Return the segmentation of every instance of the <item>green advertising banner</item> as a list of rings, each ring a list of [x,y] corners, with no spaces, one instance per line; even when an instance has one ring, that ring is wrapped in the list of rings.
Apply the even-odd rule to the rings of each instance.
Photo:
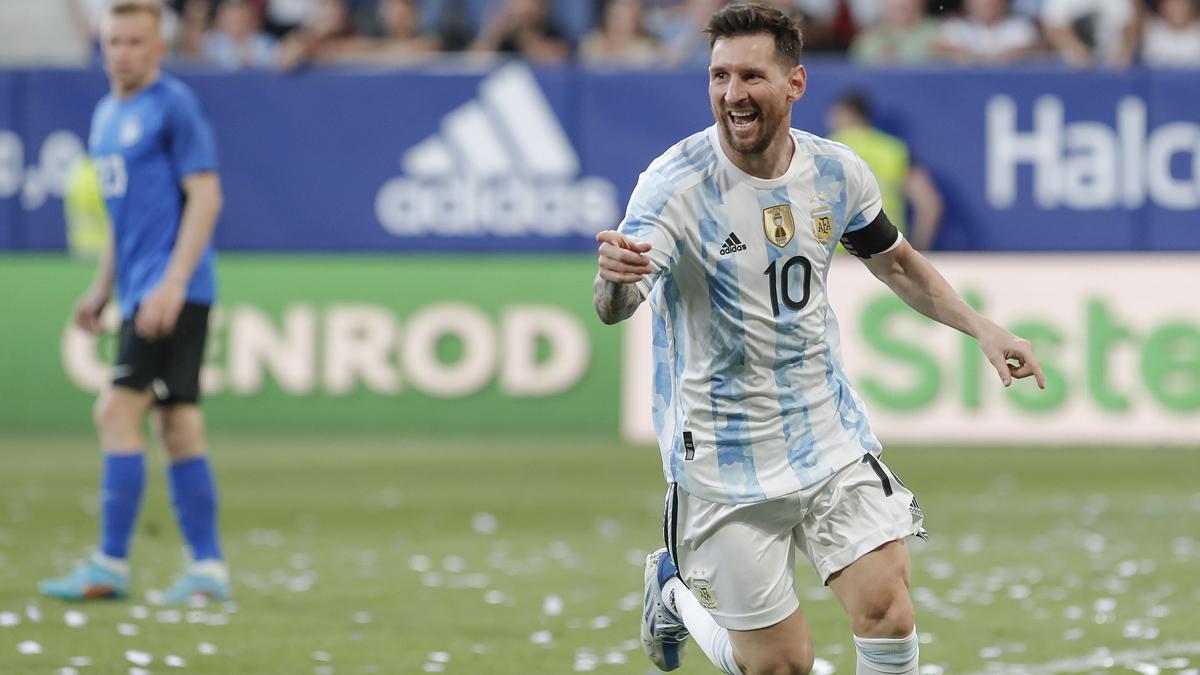
[[[417,434],[449,432],[523,434],[545,432],[614,433],[618,422],[621,332],[596,321],[590,301],[595,262],[590,256],[452,257],[225,256],[219,262],[220,300],[211,320],[209,350],[201,381],[211,428],[218,431],[316,431]],[[106,332],[97,339],[70,326],[72,305],[90,281],[93,265],[56,256],[0,257],[0,304],[6,324],[0,334],[0,430],[89,430],[93,393],[108,380],[120,317],[112,307],[106,318]]]

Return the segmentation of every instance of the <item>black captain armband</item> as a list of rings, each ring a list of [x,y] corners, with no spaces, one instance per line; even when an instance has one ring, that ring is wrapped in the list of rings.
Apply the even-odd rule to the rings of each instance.
[[[895,246],[900,235],[896,227],[890,221],[881,209],[878,215],[869,225],[856,231],[844,234],[841,241],[846,250],[854,256],[864,259],[868,259],[877,254],[887,251]]]

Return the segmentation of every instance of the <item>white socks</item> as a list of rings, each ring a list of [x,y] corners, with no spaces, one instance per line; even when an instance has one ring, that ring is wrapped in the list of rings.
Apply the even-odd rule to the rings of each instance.
[[[913,633],[904,638],[863,638],[856,635],[854,641],[858,657],[856,675],[918,675],[919,647],[917,634],[914,628]]]
[[[664,601],[672,612],[679,616],[688,630],[692,638],[703,652],[716,667],[728,675],[743,675],[735,660],[732,647],[727,630],[719,626],[708,612],[679,578],[675,577],[667,581],[663,588]]]

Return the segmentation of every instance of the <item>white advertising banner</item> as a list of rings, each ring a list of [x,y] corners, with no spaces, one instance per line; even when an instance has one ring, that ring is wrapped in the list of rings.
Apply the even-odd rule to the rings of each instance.
[[[1006,390],[972,339],[919,315],[904,304],[852,257],[837,259],[829,275],[829,297],[842,328],[843,353],[851,382],[866,402],[873,428],[884,444],[1138,444],[1200,446],[1200,256],[1192,255],[937,255],[930,258],[952,285],[983,313],[1034,344],[1046,373],[1047,390],[1039,390],[1032,380],[1021,380]],[[626,328],[621,433],[632,442],[652,442],[649,315],[644,306]]]

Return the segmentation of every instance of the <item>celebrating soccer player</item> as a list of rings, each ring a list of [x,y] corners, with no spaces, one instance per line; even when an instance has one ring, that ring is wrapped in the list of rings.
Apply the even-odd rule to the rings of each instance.
[[[1045,381],[1031,345],[973,311],[923,257],[908,244],[882,211],[879,187],[867,165],[846,146],[790,128],[792,106],[805,93],[807,74],[800,62],[801,34],[797,24],[775,9],[739,3],[713,13],[706,30],[710,40],[709,96],[716,124],[673,146],[641,175],[619,230],[601,232],[594,305],[602,321],[612,324],[629,317],[646,297],[653,311],[654,419],[668,485],[664,528],[666,547],[647,557],[642,638],[647,655],[663,671],[679,667],[688,635],[721,671],[730,674],[809,673],[814,659],[811,635],[793,588],[794,554],[799,548],[851,617],[860,675],[918,673],[918,650],[906,536],[925,534],[916,498],[880,459],[882,450],[842,364],[837,323],[828,303],[826,275],[839,240],[900,298],[925,315],[974,337],[1006,387],[1017,377]]]
[[[89,144],[113,228],[113,242],[101,259],[94,280],[77,305],[74,320],[83,329],[97,333],[115,284],[123,320],[112,378],[95,403],[95,419],[104,455],[100,511],[100,542],[94,554],[66,576],[41,582],[45,594],[70,599],[125,596],[129,587],[128,548],[142,498],[145,476],[142,424],[151,407],[159,441],[170,459],[169,481],[177,523],[191,551],[192,563],[165,594],[165,602],[183,602],[198,594],[220,600],[229,596],[228,573],[218,541],[214,479],[206,456],[203,417],[198,405],[200,369],[205,349],[209,308],[215,296],[214,255],[211,238],[222,202],[213,137],[195,96],[184,84],[158,70],[165,49],[160,34],[161,8],[151,0],[117,0],[102,21],[102,45],[111,91],[95,108]]]

